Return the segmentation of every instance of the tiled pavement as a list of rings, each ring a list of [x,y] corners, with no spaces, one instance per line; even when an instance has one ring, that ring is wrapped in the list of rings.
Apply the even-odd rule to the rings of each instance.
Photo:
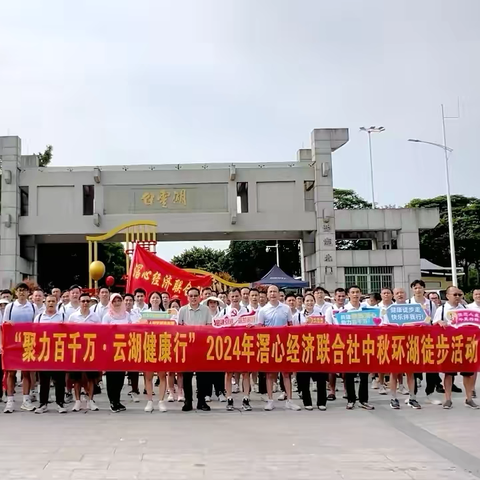
[[[225,403],[211,402],[212,411],[208,413],[181,413],[181,403],[170,404],[168,413],[143,413],[144,402],[135,404],[126,401],[127,385],[123,397],[128,408],[126,412],[114,414],[109,411],[106,397],[103,393],[98,399],[100,412],[57,414],[52,404],[47,414],[39,415],[17,410],[13,415],[0,414],[0,480],[23,479],[60,479],[64,480],[127,479],[152,480],[169,478],[173,480],[218,479],[298,479],[407,480],[442,479],[463,480],[480,478],[480,412],[464,408],[462,394],[454,395],[454,408],[448,412],[437,406],[426,405],[423,396],[418,397],[424,408],[417,411],[409,409],[403,402],[401,411],[390,410],[388,399],[371,390],[371,400],[376,408],[372,413],[363,410],[345,411],[345,402],[339,394],[336,402],[329,402],[327,411],[284,411],[281,401],[273,412],[263,412],[263,403],[258,395],[253,395],[253,412],[225,412]],[[240,406],[242,395],[236,394],[236,407]],[[20,407],[20,395],[15,406]]]

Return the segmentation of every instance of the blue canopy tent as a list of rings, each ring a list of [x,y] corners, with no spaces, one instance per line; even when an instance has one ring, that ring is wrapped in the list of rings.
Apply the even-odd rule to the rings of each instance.
[[[300,280],[298,280],[288,275],[275,264],[268,273],[258,281],[253,283],[254,286],[263,285],[275,285],[282,288],[301,288],[308,287],[310,283]]]

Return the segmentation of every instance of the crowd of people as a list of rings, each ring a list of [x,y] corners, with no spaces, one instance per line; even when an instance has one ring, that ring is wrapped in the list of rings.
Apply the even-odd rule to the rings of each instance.
[[[40,288],[30,289],[26,283],[19,283],[14,290],[15,300],[10,290],[3,290],[0,295],[0,320],[4,323],[61,323],[128,324],[140,322],[143,312],[171,311],[179,325],[211,325],[214,318],[220,316],[234,317],[254,312],[258,326],[277,327],[306,324],[311,315],[323,316],[326,323],[336,324],[336,313],[374,307],[379,307],[383,325],[389,322],[385,311],[393,304],[420,303],[427,314],[427,322],[447,326],[450,322],[449,311],[466,308],[480,310],[480,288],[473,291],[474,302],[467,305],[459,288],[451,285],[446,292],[447,301],[443,303],[437,293],[426,294],[423,280],[415,280],[411,285],[412,295],[410,299],[404,288],[382,288],[380,292],[364,296],[360,288],[354,284],[347,289],[337,288],[332,297],[325,288],[306,289],[303,294],[286,292],[273,285],[263,288],[233,288],[227,293],[214,294],[211,288],[190,288],[187,293],[188,304],[182,305],[180,298],[171,298],[167,292],[146,292],[141,288],[127,294],[111,293],[107,287],[100,287],[97,299],[76,284],[63,292],[57,287],[47,294]],[[252,391],[266,396],[265,411],[275,409],[273,394],[279,389],[278,400],[283,401],[286,409],[302,410],[291,398],[295,386],[306,410],[313,410],[311,387],[317,393],[316,406],[321,411],[327,410],[327,403],[337,400],[337,379],[342,378],[347,410],[351,410],[358,404],[362,409],[373,410],[374,406],[369,401],[370,374],[311,372],[285,373],[238,372],[157,372],[155,384],[158,388],[158,411],[167,412],[167,402],[183,402],[182,411],[193,410],[193,392],[192,379],[196,376],[197,410],[209,411],[213,394],[231,410],[235,409],[233,394],[243,391],[241,409],[251,411],[250,396]],[[74,403],[72,411],[77,412],[82,409],[82,391],[87,399],[86,408],[93,411],[99,410],[93,397],[99,392],[104,372],[38,372],[22,371],[21,375],[22,399],[21,409],[41,414],[47,412],[51,383],[55,386],[55,400],[59,413],[67,413],[66,403]],[[405,404],[414,409],[422,408],[416,397],[423,380],[422,373],[372,375],[372,387],[382,395],[391,395],[390,405],[393,410],[401,406],[396,394],[406,395]],[[139,372],[105,372],[107,394],[112,412],[120,412],[126,409],[121,402],[121,394],[127,374],[131,390],[128,395],[135,404],[140,401]],[[454,382],[456,372],[445,372],[443,384],[439,373],[426,373],[426,402],[448,409],[452,408],[452,392],[463,392]],[[5,413],[12,413],[15,408],[14,396],[18,372],[1,370],[1,341],[0,337],[0,377],[3,381],[0,391],[0,402],[6,392]],[[462,372],[466,406],[475,409],[480,408],[474,401],[477,372]],[[143,392],[146,396],[145,413],[154,411],[154,372],[143,372],[144,388]],[[358,396],[354,386],[359,377]],[[444,394],[443,403],[435,394]],[[37,400],[37,385],[39,390],[38,406],[34,405]]]

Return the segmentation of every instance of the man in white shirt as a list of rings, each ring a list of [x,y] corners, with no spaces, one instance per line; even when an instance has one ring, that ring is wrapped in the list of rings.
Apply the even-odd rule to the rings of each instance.
[[[55,296],[57,301],[57,305],[59,304],[61,300],[61,296],[62,294],[61,289],[57,287],[53,287],[51,290],[51,294]]]
[[[40,406],[36,409],[35,413],[40,415],[48,411],[48,401],[51,381],[53,380],[55,384],[55,397],[59,414],[68,412],[64,406],[65,393],[65,379],[66,375],[64,371],[39,371],[40,381]],[[45,305],[45,311],[37,315],[34,320],[34,323],[50,324],[51,323],[63,323],[65,319],[65,313],[57,311],[57,299],[55,295],[51,294],[46,296]]]
[[[149,309],[148,304],[145,303],[146,293],[146,291],[142,288],[138,288],[134,291],[135,303],[134,310],[136,310],[140,313]]]
[[[325,302],[325,296],[330,294],[325,289],[321,287],[317,287],[314,291],[314,295],[316,302],[314,308],[314,313],[318,315],[325,316],[327,310],[331,307],[331,303]]]
[[[358,397],[361,408],[368,410],[372,410],[375,408],[370,404],[368,402],[368,393],[369,373],[359,373],[360,379]],[[347,404],[346,408],[350,410],[354,408],[356,403],[355,382],[356,373],[345,373],[345,380],[347,395]],[[345,311],[358,310],[362,308],[360,301],[362,294],[361,289],[356,285],[348,287],[347,294],[350,302],[345,307]]]
[[[292,315],[292,317],[298,313],[297,311],[296,304],[296,298],[295,294],[291,293],[288,293],[285,298],[285,304],[288,305],[291,311]]]
[[[45,306],[44,302],[45,298],[44,291],[39,288],[35,288],[33,292],[32,299],[32,303],[35,305],[37,313],[43,313],[45,310]]]
[[[28,285],[22,282],[16,286],[15,291],[17,299],[6,306],[3,317],[3,323],[32,323],[37,313],[34,305],[28,301],[29,289]],[[31,378],[29,371],[22,371],[22,378],[23,400],[21,407],[22,410],[30,411],[34,411],[35,407],[32,403],[30,398]],[[16,375],[16,371],[7,371],[7,403],[3,413],[12,413],[14,410],[14,392]],[[0,335],[0,345],[2,340]]]
[[[480,310],[480,288],[476,288],[473,292],[473,302],[467,305],[467,308],[473,310]],[[476,394],[475,387],[477,379],[477,372],[475,372],[473,380],[474,389],[472,393],[472,397],[476,399]]]
[[[79,299],[82,290],[80,286],[76,285],[72,285],[69,290],[69,300],[70,300],[68,304],[63,306],[65,312],[65,316],[68,320],[71,315],[75,312],[80,309],[80,303]]]
[[[165,291],[161,293],[162,303],[166,311],[169,307],[170,301],[170,296],[168,292]]]
[[[268,302],[267,293],[266,291],[262,290],[260,290],[259,293],[259,304],[260,308],[264,307]]]
[[[430,321],[431,322],[435,316],[437,306],[432,300],[425,298],[425,290],[426,286],[423,280],[414,280],[410,286],[413,295],[408,302],[421,305]],[[426,385],[425,392],[427,396],[426,402],[436,405],[441,405],[441,401],[434,396],[435,390],[443,393],[443,388],[441,383],[441,379],[439,374],[435,372],[426,373]],[[454,386],[454,391],[457,389]]]
[[[437,309],[433,322],[434,324],[438,324],[445,327],[451,324],[451,315],[448,313],[457,310],[461,310],[467,308],[462,304],[463,292],[455,286],[449,286],[446,291],[447,302]],[[475,409],[480,408],[474,401],[472,396],[475,385],[474,384],[474,372],[461,372],[463,379],[466,397],[465,406]],[[451,409],[453,404],[451,398],[453,378],[457,373],[444,373],[445,401],[442,408],[447,409]]]
[[[291,310],[287,305],[280,303],[279,296],[279,290],[277,286],[273,285],[268,287],[267,294],[269,302],[258,312],[258,324],[268,327],[283,327],[292,325],[292,315]],[[290,375],[289,373],[283,373],[283,377],[287,398],[285,405],[286,409],[296,410],[301,410],[301,407],[292,402],[292,389]],[[277,373],[267,373],[266,380],[267,386],[268,400],[264,410],[269,411],[274,410],[273,391],[273,385],[278,375]]]
[[[211,325],[212,321],[208,307],[200,304],[200,290],[195,287],[191,287],[187,293],[189,303],[181,307],[178,314],[178,325],[202,326]],[[197,410],[207,411],[211,410],[205,400],[206,396],[211,395],[211,382],[208,372],[197,372],[196,376],[197,382]],[[193,389],[192,384],[193,376],[193,372],[184,372],[183,377],[185,401],[181,411],[191,411],[193,408]]]
[[[99,303],[90,307],[90,311],[97,313],[101,320],[103,320],[103,317],[108,313],[108,307],[110,299],[110,292],[108,288],[104,286],[99,289]]]
[[[249,301],[248,310],[257,312],[261,307],[260,308],[259,302],[259,290],[256,288],[252,288],[249,293]]]
[[[230,304],[221,311],[219,315],[226,315],[232,318],[234,318],[244,314],[249,313],[249,309],[241,304],[241,290],[235,287],[230,290],[229,294]],[[225,386],[227,401],[226,409],[229,411],[234,411],[234,403],[232,395],[233,390],[235,394],[239,392],[239,388],[241,373],[225,372]],[[250,382],[250,373],[243,373],[243,387],[244,395],[242,403],[242,409],[245,411],[250,411],[251,407],[249,402]],[[232,379],[235,375],[235,384],[232,386]]]
[[[83,376],[85,376],[87,380],[86,392],[88,396],[87,408],[93,411],[97,411],[98,407],[93,399],[95,382],[99,375],[99,372],[91,371],[83,372],[78,371],[70,373],[70,379],[73,381],[76,401],[72,411],[77,412],[81,410],[81,398],[80,396]],[[101,324],[101,320],[97,313],[90,311],[90,295],[86,292],[81,294],[79,298],[80,309],[72,313],[68,319],[68,323],[86,323]]]
[[[241,305],[247,308],[248,308],[250,301],[249,302],[250,289],[247,287],[243,287],[240,292],[241,294]]]
[[[201,293],[201,299],[202,301],[207,299],[212,296],[212,291],[211,287],[203,287]],[[168,307],[165,305],[164,303],[164,307]]]
[[[345,309],[346,293],[345,289],[341,288],[337,288],[334,293],[334,303],[329,305],[325,313],[325,322],[328,324],[335,324],[334,318],[335,314]],[[327,397],[328,401],[336,401],[336,373],[330,373],[328,377],[329,379],[329,393]]]

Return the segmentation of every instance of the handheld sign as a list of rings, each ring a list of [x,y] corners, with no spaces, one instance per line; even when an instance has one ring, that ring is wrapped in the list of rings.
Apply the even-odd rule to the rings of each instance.
[[[364,326],[377,326],[381,324],[380,309],[376,308],[369,308],[367,309],[342,311],[334,315],[338,325],[344,325],[349,326],[353,325]]]
[[[451,318],[452,325],[456,327],[467,326],[467,325],[480,327],[480,311],[467,309],[460,310],[452,310],[447,312],[446,315]]]
[[[392,304],[386,311],[386,315],[389,323],[392,324],[403,325],[415,323],[421,323],[425,322],[427,315],[424,308],[421,304],[415,304]]]
[[[315,324],[325,324],[325,317],[326,316],[313,314],[307,317],[306,318],[306,324],[310,324],[308,325]]]
[[[253,326],[256,322],[256,312],[252,311],[244,314],[236,315],[225,315],[212,318],[212,326],[221,328],[223,327],[242,326]]]
[[[169,311],[165,312],[161,311],[147,311],[141,312],[141,318],[139,323],[145,323],[157,325],[174,325],[177,323],[176,316],[170,308]],[[176,312],[176,310],[173,311]]]

